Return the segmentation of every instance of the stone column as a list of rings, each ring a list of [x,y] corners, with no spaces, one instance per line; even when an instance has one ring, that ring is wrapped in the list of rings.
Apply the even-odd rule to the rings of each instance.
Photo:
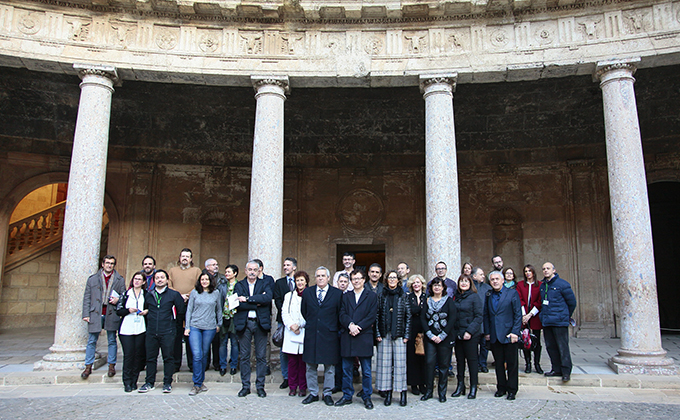
[[[82,80],[81,93],[76,124],[70,168],[62,245],[54,344],[50,348],[51,352],[33,366],[35,370],[56,370],[83,369],[87,339],[87,324],[82,321],[82,305],[84,288],[87,277],[99,269],[99,254],[101,237],[109,129],[113,83],[118,79],[115,67],[74,64]]]
[[[256,91],[255,97],[257,102],[255,119],[252,166],[250,201],[248,252],[248,259],[259,258],[265,263],[265,272],[276,278],[280,276],[282,261],[284,165],[283,160],[284,119],[284,102],[289,91],[288,77],[254,76],[250,78]]]
[[[607,158],[610,199],[619,305],[621,314],[621,347],[616,355],[609,360],[609,365],[618,373],[649,374],[676,374],[677,370],[671,358],[667,358],[661,342],[651,225],[645,170],[637,111],[633,76],[637,60],[598,62],[596,73],[603,95]]]
[[[425,145],[426,173],[425,185],[426,191],[426,244],[427,248],[426,279],[434,277],[434,266],[440,259],[448,265],[450,274],[460,271],[461,255],[459,200],[458,188],[457,163],[453,105],[453,94],[457,78],[457,73],[452,74],[420,75],[420,87],[425,101],[426,113]]]

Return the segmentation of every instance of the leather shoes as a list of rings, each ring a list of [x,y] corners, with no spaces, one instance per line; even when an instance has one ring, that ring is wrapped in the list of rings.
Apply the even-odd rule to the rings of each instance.
[[[506,398],[508,400],[515,400],[516,396],[516,393],[512,392],[509,392]]]
[[[562,373],[560,372],[556,372],[552,370],[544,374],[544,376],[549,377],[558,377],[562,376]]]
[[[364,404],[366,409],[373,409],[374,407],[374,406],[370,398],[368,398],[364,400]]]
[[[304,399],[303,398],[302,404],[309,404],[313,402],[319,401],[319,397],[311,394]]]
[[[238,397],[244,397],[251,393],[250,389],[248,388],[243,388],[237,393]]]
[[[237,369],[235,368],[231,368],[230,371],[230,375],[235,375],[237,373]]]
[[[341,387],[334,387],[331,389],[331,393],[333,394],[336,393],[341,392]]]
[[[296,390],[292,389],[290,390],[288,395],[291,396],[295,396],[297,394]]]
[[[124,390],[127,394],[128,393],[132,392],[132,387],[129,385],[125,385]]]
[[[258,397],[263,398],[267,396],[266,392],[263,388],[259,388],[258,387],[257,392]]]
[[[420,395],[420,391],[417,386],[413,385],[415,386],[412,386],[412,394],[416,396]]]
[[[506,393],[506,391],[500,391],[500,390],[495,392],[494,397],[501,397],[505,395]]]
[[[116,372],[115,368],[115,364],[109,364],[107,375],[108,377],[112,377],[115,376]]]
[[[227,371],[226,367],[225,369],[220,369],[220,376],[225,376],[227,372]]]
[[[490,370],[486,367],[482,367],[480,371],[480,372],[484,373],[488,373],[489,371]]]
[[[334,405],[338,407],[345,405],[347,405],[352,404],[352,400],[344,397],[341,398],[341,399],[336,402],[335,403]]]
[[[306,390],[301,390],[298,392],[298,396],[303,397],[307,396],[306,395]]]
[[[568,382],[570,379],[570,375],[566,374],[564,375],[562,375],[562,381],[564,382]]]
[[[284,379],[280,386],[279,387],[280,389],[284,389],[289,387],[289,384],[288,379]]]
[[[328,406],[333,406],[334,404],[334,402],[331,396],[329,395],[325,395],[323,398],[324,403]]]

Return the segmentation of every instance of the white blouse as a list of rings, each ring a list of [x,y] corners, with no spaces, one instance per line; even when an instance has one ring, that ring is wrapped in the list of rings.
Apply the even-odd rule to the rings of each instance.
[[[138,335],[146,332],[145,317],[137,314],[129,314],[124,316],[121,323],[119,334],[124,335]],[[126,308],[135,308],[143,310],[144,306],[144,291],[142,290],[138,298],[135,296],[133,287],[126,292],[128,296],[126,303]]]

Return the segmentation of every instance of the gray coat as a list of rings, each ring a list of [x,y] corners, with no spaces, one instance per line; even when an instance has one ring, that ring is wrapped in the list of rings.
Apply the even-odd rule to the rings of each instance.
[[[102,307],[103,307],[102,297],[104,292],[103,270],[101,268],[98,272],[90,276],[87,280],[84,293],[82,313],[82,318],[89,317],[88,330],[89,333],[100,333],[102,329],[101,320]],[[121,319],[116,313],[116,305],[108,303],[107,306],[104,329],[108,331],[117,331],[120,325]],[[115,290],[121,297],[125,292],[125,280],[118,272],[114,270],[111,279],[111,290]]]

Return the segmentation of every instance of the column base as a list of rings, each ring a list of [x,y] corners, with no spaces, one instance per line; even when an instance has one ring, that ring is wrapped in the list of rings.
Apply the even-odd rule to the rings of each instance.
[[[50,349],[51,353],[46,354],[42,359],[34,364],[33,371],[53,371],[76,370],[85,370],[85,348],[71,349],[63,349],[53,346]],[[105,365],[107,359],[97,352],[95,354],[95,360],[93,364],[93,370]]]
[[[673,359],[666,357],[667,352],[665,350],[644,352],[624,349],[619,349],[617,355],[609,359],[608,364],[617,374],[654,375],[665,376],[678,375],[678,368],[674,363]]]

